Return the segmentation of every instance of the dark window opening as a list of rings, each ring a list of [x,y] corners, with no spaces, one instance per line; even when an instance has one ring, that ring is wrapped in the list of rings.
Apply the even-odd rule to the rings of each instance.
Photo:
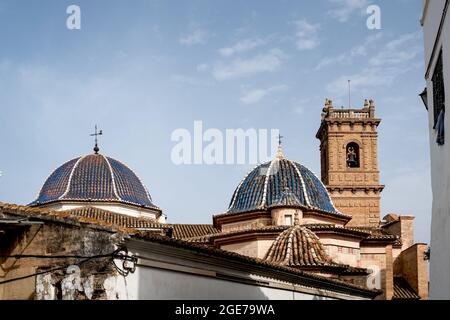
[[[346,150],[346,157],[347,167],[350,168],[359,168],[360,166],[360,161],[359,146],[356,142],[352,142],[347,145]]]
[[[328,168],[328,157],[327,146],[325,145],[322,146],[321,155],[321,174],[322,182],[326,184],[328,184],[328,174],[327,176]]]
[[[437,136],[436,142],[440,145],[444,144],[444,126],[445,104],[445,92],[443,71],[442,50],[441,52],[435,66],[432,78],[433,90],[433,106],[434,124],[433,128],[436,130]]]

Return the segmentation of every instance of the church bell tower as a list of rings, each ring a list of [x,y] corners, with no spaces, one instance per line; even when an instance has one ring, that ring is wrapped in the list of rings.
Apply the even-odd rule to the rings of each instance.
[[[377,129],[381,119],[375,117],[375,106],[373,100],[365,101],[363,109],[335,109],[331,100],[327,99],[323,110],[321,124],[316,136],[320,141],[321,163],[321,179],[326,186],[337,210],[353,217],[348,226],[377,226],[380,221],[380,197],[384,186],[380,184],[379,177],[377,143]]]

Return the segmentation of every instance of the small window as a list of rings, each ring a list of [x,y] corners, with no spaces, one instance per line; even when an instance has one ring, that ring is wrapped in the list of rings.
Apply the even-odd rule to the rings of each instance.
[[[360,161],[359,146],[356,142],[352,142],[347,145],[346,150],[346,159],[347,167],[350,168],[359,168],[360,166]]]
[[[445,96],[444,77],[443,73],[442,50],[441,52],[435,66],[432,78],[433,88],[433,102],[434,128],[436,131],[437,136],[436,141],[439,145],[444,145],[444,126],[445,104]]]
[[[293,221],[292,220],[292,215],[285,215],[285,225],[291,226]]]

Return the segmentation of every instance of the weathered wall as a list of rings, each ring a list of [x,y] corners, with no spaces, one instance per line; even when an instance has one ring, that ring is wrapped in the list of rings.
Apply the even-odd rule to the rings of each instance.
[[[427,244],[416,244],[401,252],[401,253],[395,261],[394,266],[394,274],[397,276],[401,276],[406,279],[415,292],[423,299],[428,299],[428,295],[429,291],[428,284],[429,277],[428,272],[428,262],[425,258],[425,253],[427,249]]]
[[[107,295],[104,282],[112,276],[116,276],[116,272],[110,262],[110,258],[93,259],[78,265],[83,259],[68,258],[46,259],[35,257],[31,258],[0,258],[0,281],[13,279],[51,270],[58,267],[67,266],[60,270],[7,283],[0,285],[0,299],[105,299]],[[71,225],[58,223],[47,223],[40,225],[35,225],[31,227],[23,227],[9,230],[2,236],[1,255],[9,256],[13,255],[54,256],[79,255],[88,257],[112,253],[116,249],[115,245],[118,241],[117,236],[109,232]]]
[[[361,247],[361,255],[360,266],[372,270],[372,273],[368,276],[368,280],[367,284],[369,288],[383,289],[383,295],[378,296],[377,299],[391,299],[393,295],[393,271],[392,250],[392,246],[389,245],[384,247],[374,246],[365,246]]]
[[[360,263],[360,244],[358,240],[354,238],[343,237],[336,235],[327,235],[319,234],[320,240],[329,255],[333,260],[333,261],[338,263],[347,264],[354,267],[358,267]]]
[[[402,246],[402,251],[408,248],[414,244],[414,216],[402,215],[404,216],[398,216],[398,221],[391,224],[385,228],[390,234],[396,235],[401,238]]]
[[[272,219],[270,218],[257,218],[259,219],[254,219],[224,224],[222,225],[221,230],[224,232],[234,231],[239,230],[243,230],[255,228],[272,225]]]

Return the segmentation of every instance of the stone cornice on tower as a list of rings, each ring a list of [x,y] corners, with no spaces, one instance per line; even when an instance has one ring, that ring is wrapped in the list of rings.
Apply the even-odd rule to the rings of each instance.
[[[322,139],[322,135],[327,134],[326,126],[336,124],[336,125],[349,124],[351,128],[355,124],[371,125],[375,126],[375,131],[382,119],[375,117],[375,109],[374,100],[365,100],[363,109],[345,108],[336,109],[333,105],[332,100],[326,99],[322,114],[322,119],[321,124],[316,134],[316,139]]]

